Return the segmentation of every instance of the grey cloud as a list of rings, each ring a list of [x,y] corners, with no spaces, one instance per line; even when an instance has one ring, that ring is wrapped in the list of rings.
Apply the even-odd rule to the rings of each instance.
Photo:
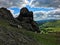
[[[52,7],[59,8],[60,6],[60,0],[34,0],[33,2],[32,0],[31,6],[36,7]]]
[[[52,19],[60,19],[60,9],[55,9],[57,10],[53,10],[46,12],[43,11],[41,12],[36,11],[34,14],[35,18],[34,16],[34,20],[41,20]]]
[[[22,7],[26,5],[28,3],[24,0],[0,0],[0,7],[8,7],[6,8],[16,6],[18,7]]]
[[[55,10],[50,11],[47,13],[48,17],[47,15],[48,19],[60,19],[60,9],[57,9]]]
[[[34,13],[34,19],[35,21],[39,20],[43,20],[47,18],[46,12],[44,11],[37,11],[35,12]]]
[[[60,9],[56,9],[56,10],[49,11],[48,15],[60,15]]]

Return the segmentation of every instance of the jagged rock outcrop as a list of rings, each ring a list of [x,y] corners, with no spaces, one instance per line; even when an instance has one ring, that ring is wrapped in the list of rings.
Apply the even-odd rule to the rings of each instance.
[[[1,16],[8,20],[12,20],[13,18],[13,16],[10,11],[6,8],[2,7],[1,9],[0,7],[0,16]]]
[[[28,10],[28,9],[25,7],[21,9],[19,16],[18,16],[18,18],[17,18],[19,21],[25,20],[28,21],[29,20],[29,21],[33,21],[33,12]],[[29,19],[30,19],[30,20]]]
[[[27,29],[30,30],[40,32],[39,29],[39,27],[38,27],[36,22],[34,22],[33,17],[33,12],[28,10],[25,6],[24,8],[22,8],[19,15],[17,19],[21,22],[22,22],[22,26]],[[29,27],[28,28],[28,26],[29,26]]]
[[[0,45],[38,45],[38,42],[34,39],[31,37],[26,35],[26,32],[24,32],[24,30],[27,31],[28,30],[24,28],[25,24],[24,26],[22,25],[26,23],[23,23],[13,17],[9,10],[8,10],[5,8],[0,8]]]
[[[28,10],[26,7],[22,8],[20,12],[20,15],[16,18],[13,17],[11,13],[8,9],[2,7],[1,9],[0,7],[0,17],[4,18],[4,19],[8,20],[9,24],[12,26],[16,27],[21,28],[21,27],[35,32],[35,31],[40,32],[38,27],[36,23],[35,21],[34,23],[33,16],[33,12]],[[29,26],[29,27],[28,28],[28,26]]]
[[[11,26],[18,27],[18,25],[20,24],[20,20],[19,22],[18,20],[14,18],[10,11],[11,10],[9,10],[6,8],[2,7],[1,9],[0,7],[0,19],[6,19]]]

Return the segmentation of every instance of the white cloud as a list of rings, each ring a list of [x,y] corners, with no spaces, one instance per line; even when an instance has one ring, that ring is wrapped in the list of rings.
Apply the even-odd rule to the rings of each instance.
[[[54,19],[60,19],[60,8],[57,8],[57,9],[46,12],[47,11],[38,11],[34,12],[34,20],[36,21],[43,20]]]
[[[29,4],[31,7],[31,5],[34,0],[31,0]]]
[[[52,10],[48,12],[47,13],[48,17],[47,15],[47,19],[60,19],[60,8],[56,8],[58,9]]]
[[[49,11],[48,14],[49,15],[60,15],[60,8],[57,8],[57,9]]]
[[[28,0],[0,0],[0,7],[7,7],[5,8],[14,7],[12,6],[20,7],[20,8],[24,7],[29,3]]]
[[[45,11],[35,11],[34,14],[34,20],[38,20],[51,19],[60,19],[60,0],[31,0],[30,2],[27,0],[0,0],[0,7],[2,7],[11,8],[12,6],[12,8],[15,7],[21,8],[26,6],[27,5],[32,6],[30,7],[38,8],[36,7],[41,8],[43,8],[50,9],[57,8],[55,9],[47,12]],[[10,8],[10,10],[14,17],[16,17],[20,14],[18,13],[14,14],[14,10],[11,10]],[[49,7],[50,8],[48,8],[48,7]]]
[[[47,12],[45,11],[35,11],[34,14],[34,19],[35,21],[42,20],[46,19],[47,17]]]

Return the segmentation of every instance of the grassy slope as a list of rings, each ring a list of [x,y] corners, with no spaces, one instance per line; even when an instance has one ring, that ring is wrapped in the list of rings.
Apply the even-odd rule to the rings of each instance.
[[[56,37],[55,36],[57,35],[53,34],[39,34],[29,31],[24,30],[26,29],[20,29],[13,27],[10,26],[8,22],[7,24],[7,21],[3,20],[0,20],[0,26],[4,27],[13,32],[17,32],[17,31],[22,34],[26,36],[34,39],[38,41],[37,42],[40,44],[38,45],[57,45],[56,42]],[[33,43],[35,42],[31,42]],[[32,45],[33,45],[34,44],[32,44]],[[58,45],[59,45],[59,44],[58,43]]]
[[[44,24],[41,26],[40,27],[47,31],[58,32],[60,32],[60,20],[53,22],[48,22]]]

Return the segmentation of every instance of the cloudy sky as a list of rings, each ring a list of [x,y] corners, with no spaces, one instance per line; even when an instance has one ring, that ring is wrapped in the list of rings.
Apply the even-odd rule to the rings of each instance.
[[[0,0],[0,8],[3,7],[5,7],[9,9],[15,18],[16,17],[20,14],[19,13],[21,8],[24,7],[26,7],[30,10],[28,11],[33,11],[34,15],[34,20],[37,21],[42,20],[55,19],[60,19],[60,0]]]

